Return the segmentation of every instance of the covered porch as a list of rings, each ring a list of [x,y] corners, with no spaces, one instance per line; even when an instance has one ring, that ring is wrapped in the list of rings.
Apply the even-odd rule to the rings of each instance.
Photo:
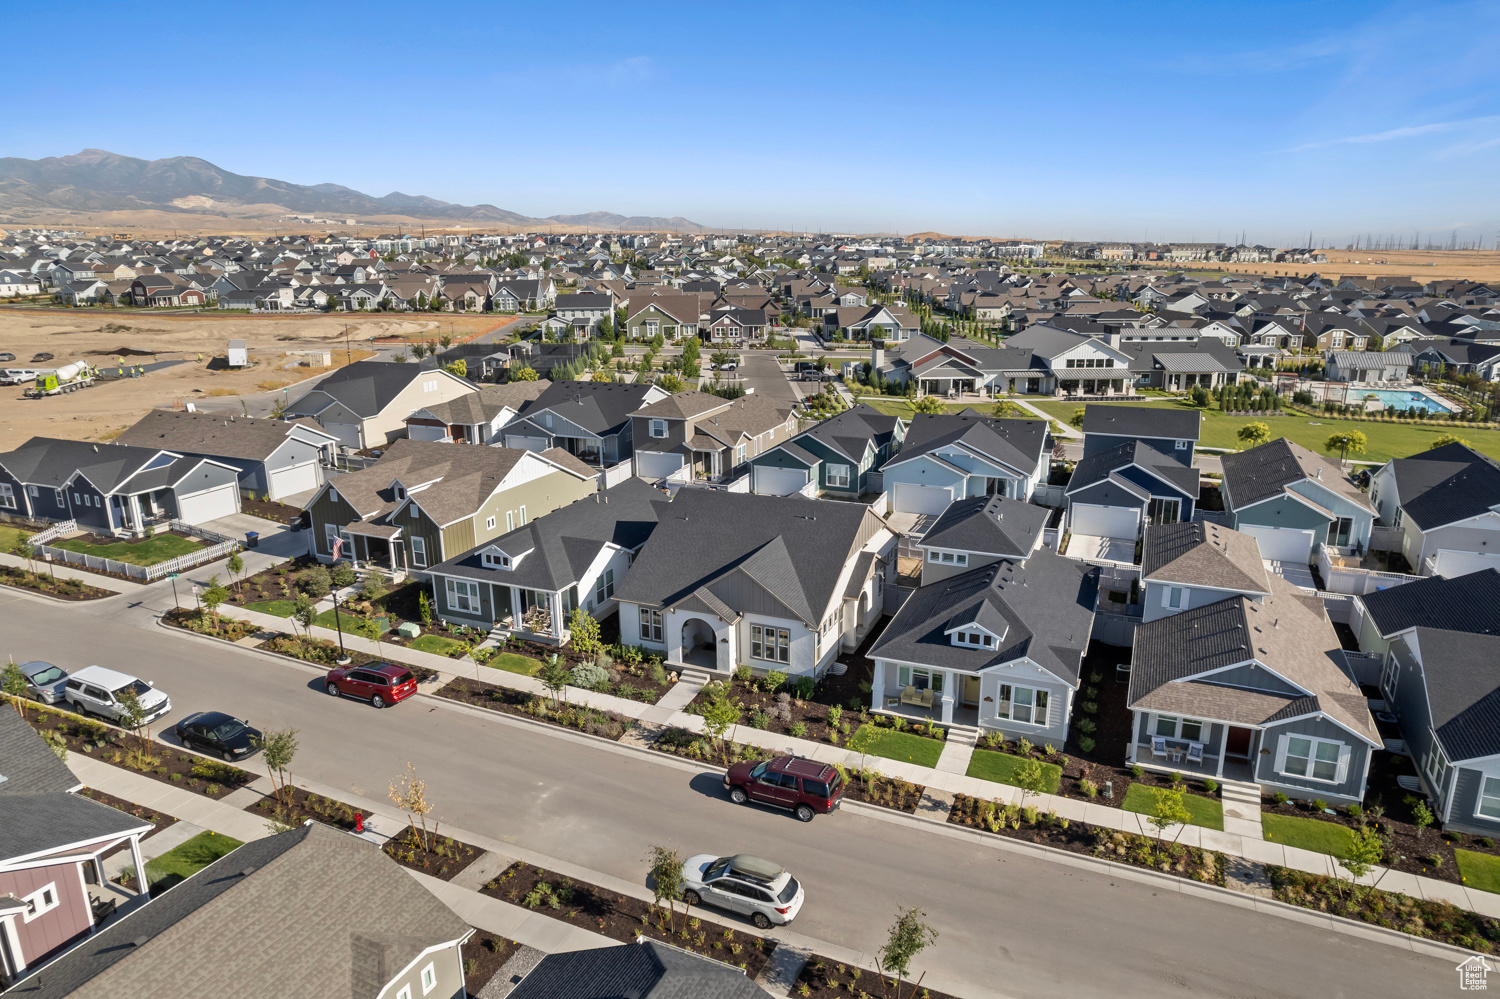
[[[491,584],[495,623],[506,631],[547,644],[561,645],[566,643],[571,636],[566,624],[567,617],[576,603],[576,597],[570,598],[571,592],[537,590],[518,586]]]
[[[979,727],[980,677],[975,674],[929,667],[896,665],[896,684],[887,683],[889,669],[878,662],[873,672],[872,693],[872,708],[878,712],[948,725]]]
[[[144,535],[147,527],[164,523],[176,517],[177,506],[175,496],[170,488],[161,488],[134,493],[110,495],[110,512],[113,525],[117,525],[116,530],[126,532],[137,537]]]
[[[403,574],[407,568],[401,527],[393,525],[363,522],[349,524],[341,533],[345,540],[344,550],[348,553],[356,568],[374,569],[393,574]]]
[[[1258,729],[1228,721],[1139,712],[1135,722],[1136,737],[1130,747],[1130,762],[1154,771],[1253,782],[1253,762],[1260,749],[1262,732]]]

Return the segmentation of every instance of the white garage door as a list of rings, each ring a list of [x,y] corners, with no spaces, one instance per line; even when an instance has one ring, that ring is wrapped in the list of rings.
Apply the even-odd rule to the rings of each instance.
[[[363,446],[360,440],[360,429],[358,425],[337,423],[323,424],[323,429],[336,437],[339,442],[353,448],[357,449]]]
[[[798,492],[808,483],[809,472],[804,469],[785,468],[770,466],[753,466],[753,490],[757,495],[788,496]]]
[[[1136,509],[1076,503],[1071,506],[1069,529],[1072,534],[1100,537],[1133,539],[1137,536],[1140,512]]]
[[[1435,553],[1435,574],[1449,579],[1490,568],[1500,568],[1500,553],[1484,554],[1453,550],[1440,550]]]
[[[927,486],[905,483],[896,483],[893,496],[893,508],[895,512],[941,515],[952,501],[951,489],[947,487]]]
[[[1255,538],[1259,544],[1262,560],[1279,561],[1304,565],[1311,562],[1311,552],[1314,541],[1314,531],[1245,525],[1240,528],[1241,532]]]
[[[270,490],[273,499],[317,488],[321,483],[320,467],[316,461],[272,471],[270,475]]]
[[[548,449],[548,438],[506,435],[505,440],[505,446],[509,448],[540,452]]]
[[[643,479],[653,480],[665,478],[680,469],[684,460],[682,455],[661,452],[637,451],[635,455],[636,475]]]
[[[237,484],[230,484],[183,497],[179,497],[179,518],[189,524],[199,524],[237,513],[239,509]]]

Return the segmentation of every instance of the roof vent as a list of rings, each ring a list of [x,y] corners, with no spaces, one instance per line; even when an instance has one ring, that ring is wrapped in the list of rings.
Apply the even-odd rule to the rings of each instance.
[[[240,872],[242,876],[248,876],[254,873],[258,869],[254,864],[246,867]]]
[[[131,945],[137,947],[143,946],[144,944],[148,942],[149,937],[142,935],[144,936],[138,936],[131,940]]]

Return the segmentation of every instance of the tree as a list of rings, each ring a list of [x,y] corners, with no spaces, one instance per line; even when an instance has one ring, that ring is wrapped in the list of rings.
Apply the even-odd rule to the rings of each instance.
[[[210,578],[208,588],[202,593],[201,598],[203,604],[208,610],[216,631],[219,625],[218,609],[230,596],[228,590],[220,584],[219,579],[216,573]]]
[[[266,732],[255,741],[262,752],[262,757],[273,785],[273,797],[287,809],[292,806],[292,797],[289,785],[288,771],[298,749],[297,730],[288,728],[283,730],[271,730]]]
[[[463,378],[467,377],[467,362],[465,358],[460,358],[444,366],[444,370],[458,377]]]
[[[12,549],[12,554],[25,559],[30,572],[35,573],[34,561],[36,557],[36,547],[29,537],[23,536],[15,543]]]
[[[344,588],[353,585],[357,580],[357,576],[351,564],[342,560],[333,565],[330,571],[330,581],[332,586],[336,588]]]
[[[669,932],[675,929],[675,903],[682,898],[685,885],[684,863],[677,851],[658,846],[651,846],[646,857],[650,863],[650,880],[656,904],[659,908],[665,899],[669,912]]]
[[[1361,430],[1352,429],[1330,435],[1324,445],[1325,452],[1339,451],[1341,458],[1341,468],[1348,453],[1362,454],[1366,452],[1367,442],[1366,436]]]
[[[448,349],[453,342],[453,336],[446,334],[444,334],[439,337],[439,342],[444,350]]]
[[[571,635],[571,643],[575,651],[584,656],[595,657],[601,648],[599,622],[581,606],[577,606],[570,614],[568,625]]]
[[[1147,814],[1147,821],[1156,831],[1158,846],[1165,828],[1174,824],[1184,825],[1189,822],[1191,817],[1184,802],[1184,791],[1179,788],[1152,788],[1153,800],[1150,810]]]
[[[0,676],[0,688],[11,700],[17,711],[22,717],[26,717],[25,705],[28,689],[28,682],[26,676],[15,661],[13,657],[9,657],[8,662]]]
[[[1238,439],[1250,449],[1266,442],[1270,439],[1270,427],[1263,421],[1253,421],[1241,427],[1237,433]]]
[[[1384,857],[1384,843],[1378,832],[1372,825],[1362,824],[1353,837],[1345,851],[1336,857],[1338,866],[1348,872],[1353,890],[1357,890],[1357,881],[1371,870]],[[1342,880],[1336,878],[1340,886],[1340,894],[1342,898]]]
[[[1438,437],[1432,444],[1432,448],[1440,448],[1452,444],[1459,444],[1472,449],[1472,444],[1467,440],[1452,434],[1445,434]]]
[[[896,920],[889,929],[887,941],[878,951],[878,967],[883,978],[890,977],[896,992],[896,999],[900,999],[900,980],[909,976],[911,962],[924,950],[937,939],[938,933],[924,922],[926,912],[913,908],[899,908]],[[916,995],[918,989],[914,986],[912,996]]]
[[[1032,758],[1026,760],[1017,768],[1012,776],[1014,783],[1022,792],[1023,805],[1028,795],[1037,796],[1051,791],[1051,781],[1043,763],[1039,760]]]
[[[553,653],[534,674],[555,701],[566,699],[566,689],[571,679],[571,673],[558,655]]]
[[[1076,407],[1070,420],[1070,424],[1075,427],[1081,427],[1086,417],[1086,407]]]
[[[846,748],[851,751],[858,752],[861,757],[861,771],[866,770],[866,761],[867,755],[879,734],[875,725],[870,722],[864,722],[846,742]]]
[[[510,369],[510,381],[534,381],[538,380],[538,374],[534,369],[526,365],[522,365]]]
[[[238,551],[231,554],[226,564],[227,569],[235,581],[234,585],[237,593],[239,592],[241,575],[244,570],[244,561]]]
[[[418,840],[423,849],[432,850],[435,838],[435,828],[430,840],[425,818],[434,808],[425,796],[427,782],[419,778],[414,764],[408,761],[405,771],[389,783],[388,798],[409,814],[409,822],[412,838]],[[421,824],[421,831],[419,835],[417,825],[418,820]]]
[[[721,685],[714,688],[709,701],[705,704],[702,716],[706,730],[715,741],[722,743],[726,732],[738,723],[742,715],[741,705],[730,696],[728,685]]]
[[[944,404],[937,396],[927,395],[916,400],[913,406],[914,412],[921,414],[941,414],[944,410]]]
[[[143,769],[155,761],[149,756],[148,747],[149,732],[146,724],[147,713],[133,684],[115,693],[121,710],[118,720],[122,726],[131,732],[136,741],[130,755],[134,766],[139,769]]]
[[[392,355],[392,361],[399,363],[407,363],[410,359],[406,353],[401,352]]]
[[[300,624],[303,629],[303,636],[304,641],[309,637],[310,629],[317,617],[317,613],[314,601],[306,593],[298,591],[294,596],[292,613],[288,618],[295,624]]]

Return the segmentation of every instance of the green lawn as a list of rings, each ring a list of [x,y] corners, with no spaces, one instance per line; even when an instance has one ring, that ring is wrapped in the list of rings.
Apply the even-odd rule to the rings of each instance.
[[[353,613],[341,607],[337,615],[331,608],[318,614],[314,621],[314,625],[332,630],[340,630],[339,625],[342,624],[342,631],[347,634],[358,634],[373,638],[378,636],[370,634],[374,629],[374,619]],[[283,618],[289,618],[293,612],[295,605],[293,600],[256,601],[242,605],[245,609],[268,614]]]
[[[1217,830],[1223,830],[1223,812],[1222,805],[1219,801],[1191,794],[1184,793],[1183,802],[1190,816],[1189,823]],[[1121,807],[1127,810],[1149,815],[1155,805],[1155,796],[1152,789],[1144,785],[1132,783],[1127,791]]]
[[[453,652],[467,649],[467,644],[438,635],[425,634],[418,637],[411,642],[409,647],[417,650],[445,656],[450,656]]]
[[[499,669],[532,677],[542,664],[540,660],[514,653],[503,652],[495,655],[484,665]]]
[[[1455,848],[1455,853],[1461,874],[1467,887],[1500,894],[1500,858],[1493,855]]]
[[[1353,842],[1353,832],[1345,826],[1316,819],[1270,814],[1262,814],[1262,824],[1264,836],[1267,841],[1278,843],[1336,856],[1346,853]]]
[[[151,566],[202,549],[198,541],[165,534],[151,538],[129,543],[123,541],[104,545],[93,545],[78,539],[60,539],[50,542],[51,546],[83,554],[106,558],[140,566]]]
[[[32,532],[0,523],[0,551],[8,553],[21,541],[31,536]]]
[[[943,743],[937,740],[890,729],[876,729],[867,754],[934,768],[942,752]]]
[[[1436,422],[1419,425],[1408,422],[1388,423],[1349,420],[1292,413],[1285,415],[1227,416],[1215,409],[1203,410],[1200,446],[1237,449],[1244,447],[1237,437],[1239,429],[1255,419],[1267,423],[1273,438],[1285,437],[1318,453],[1324,453],[1323,444],[1331,434],[1348,430],[1360,430],[1368,439],[1367,453],[1350,455],[1350,459],[1381,462],[1396,457],[1407,457],[1429,449],[1440,436],[1451,433],[1469,441],[1476,449],[1493,457],[1500,457],[1500,431],[1449,426]],[[1053,401],[1031,403],[1066,424],[1082,403]],[[1164,408],[1194,408],[1177,401],[1162,400],[1128,405]]]
[[[975,749],[967,772],[967,776],[1016,786],[1015,773],[1024,762],[1022,758],[1010,754],[980,749]],[[1052,764],[1043,763],[1042,765],[1048,779],[1047,793],[1054,793],[1058,791],[1062,771],[1060,767]]]
[[[146,863],[146,874],[151,887],[158,890],[169,888],[239,847],[243,844],[234,838],[206,831],[186,841],[167,853]]]
[[[294,608],[294,602],[290,600],[273,600],[269,601],[256,601],[242,605],[245,609],[273,615],[284,618],[290,617]]]

